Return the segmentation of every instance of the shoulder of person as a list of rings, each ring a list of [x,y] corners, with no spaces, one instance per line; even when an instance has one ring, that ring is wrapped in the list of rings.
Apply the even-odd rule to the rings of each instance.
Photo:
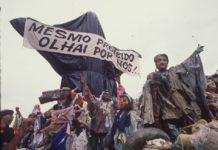
[[[167,70],[171,71],[175,71],[176,69],[176,67],[172,66]]]
[[[135,110],[131,110],[127,113],[132,117],[137,115],[135,114],[137,114]]]
[[[147,75],[147,80],[151,79],[156,73],[157,72],[152,72]]]

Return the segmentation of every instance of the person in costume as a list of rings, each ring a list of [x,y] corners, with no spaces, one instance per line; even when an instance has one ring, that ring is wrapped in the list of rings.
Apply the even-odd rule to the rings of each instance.
[[[156,66],[156,71],[149,74],[146,82],[143,88],[143,91],[140,100],[141,116],[145,127],[149,126],[156,127],[162,129],[168,133],[173,141],[179,135],[178,128],[195,122],[200,118],[211,119],[211,116],[207,104],[205,93],[206,78],[205,77],[199,54],[203,50],[203,46],[198,45],[197,49],[194,52],[191,56],[179,65],[175,67],[168,68],[169,60],[167,54],[159,54],[154,57],[154,61]]]
[[[128,137],[132,132],[136,131],[133,127],[133,120],[130,112],[133,108],[133,99],[127,94],[122,94],[124,95],[120,95],[120,109],[115,116],[113,124],[111,131],[111,139],[113,144],[110,146],[114,146],[112,147],[117,150],[122,150],[124,145],[125,144]]]

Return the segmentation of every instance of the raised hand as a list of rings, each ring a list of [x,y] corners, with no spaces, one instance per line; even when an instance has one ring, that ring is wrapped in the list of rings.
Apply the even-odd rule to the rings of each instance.
[[[199,54],[200,53],[203,51],[204,51],[204,46],[203,46],[199,44],[198,45],[198,46],[195,51]]]

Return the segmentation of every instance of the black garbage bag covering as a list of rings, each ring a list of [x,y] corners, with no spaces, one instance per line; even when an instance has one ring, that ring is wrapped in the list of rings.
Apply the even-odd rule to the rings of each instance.
[[[138,130],[132,134],[127,138],[127,141],[125,145],[124,144],[124,149],[127,150],[139,150],[143,149],[143,147],[146,143],[146,141],[152,140],[156,139],[161,138],[167,141],[170,141],[170,139],[168,135],[163,131],[161,129],[149,127],[147,128],[142,128]]]
[[[82,56],[75,56],[49,52],[41,51],[37,50],[50,64],[53,68],[62,78],[60,87],[78,88],[82,92],[82,86],[79,80],[81,75],[87,78],[87,82],[92,92],[95,96],[99,96],[103,90],[108,90],[112,96],[116,96],[117,89],[114,78],[115,74],[122,73],[116,69],[112,63],[94,58]],[[73,20],[66,23],[55,25],[54,26],[73,31],[92,33],[97,34],[105,38],[105,36],[99,21],[96,15],[92,12],[88,12]],[[26,18],[17,18],[10,21],[15,30],[22,36],[24,35],[24,30]]]

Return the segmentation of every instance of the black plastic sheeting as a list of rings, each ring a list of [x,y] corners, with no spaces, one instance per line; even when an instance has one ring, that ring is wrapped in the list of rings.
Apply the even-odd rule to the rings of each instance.
[[[79,79],[82,74],[85,78],[86,77],[88,85],[94,95],[98,97],[103,90],[108,90],[112,96],[117,96],[117,87],[114,79],[114,75],[122,73],[118,70],[117,70],[111,62],[103,61],[95,58],[80,56],[74,56],[62,54],[48,52],[42,51],[37,50],[50,64],[53,68],[62,78],[61,85],[60,87],[78,88],[82,92],[82,86]],[[104,32],[98,19],[96,15],[92,12],[88,12],[73,20],[66,23],[55,25],[54,26],[73,31],[92,33],[97,34],[105,38]],[[17,18],[10,21],[15,30],[22,36],[24,35],[24,30],[26,18]]]

